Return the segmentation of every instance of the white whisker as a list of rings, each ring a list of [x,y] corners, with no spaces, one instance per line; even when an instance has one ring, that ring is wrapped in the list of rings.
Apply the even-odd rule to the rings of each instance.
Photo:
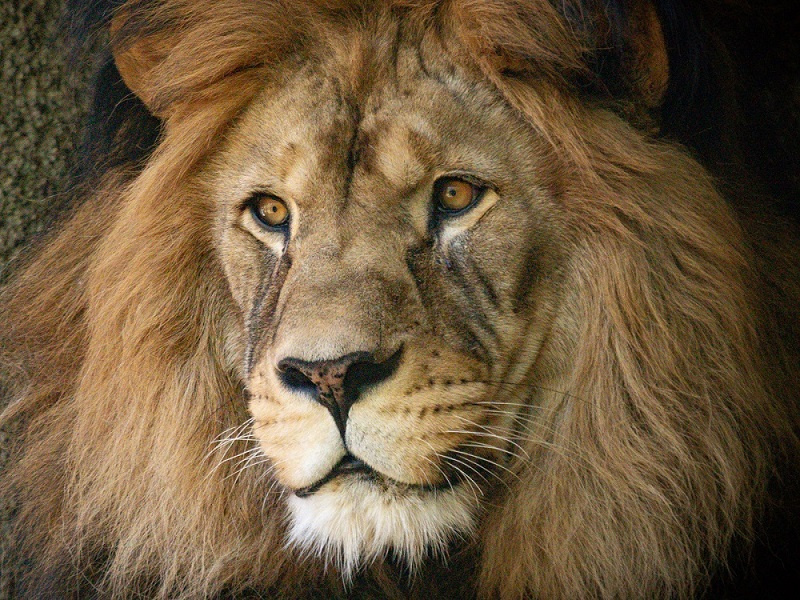
[[[447,431],[447,433],[453,433],[472,434],[481,436],[494,438],[500,441],[504,444],[512,445],[525,455],[526,459],[530,459],[528,452],[518,443],[512,439],[511,439],[509,435],[504,436],[496,433],[486,426],[477,423],[464,417],[455,416],[467,425],[481,429],[481,431],[461,431],[457,430],[451,431]]]
[[[466,482],[470,484],[469,486],[473,494],[477,506],[480,502],[477,494],[483,495],[482,491],[476,482],[470,476],[457,466],[448,462],[452,468],[461,474]],[[442,459],[449,461],[452,457],[447,456]]]
[[[476,460],[481,460],[493,466],[501,469],[508,473],[516,479],[519,480],[519,475],[515,473],[506,467],[486,457],[480,456],[480,455],[468,452],[456,450],[455,449],[450,452],[455,452]],[[507,483],[504,480],[491,470],[488,471],[508,487]]]

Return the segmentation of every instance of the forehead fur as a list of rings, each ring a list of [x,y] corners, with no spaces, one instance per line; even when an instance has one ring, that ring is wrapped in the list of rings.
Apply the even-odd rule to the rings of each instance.
[[[115,16],[115,46],[117,54],[130,52],[139,68],[144,68],[151,106],[160,107],[202,99],[205,90],[233,74],[251,70],[253,77],[288,54],[318,51],[324,48],[350,57],[354,81],[365,75],[363,59],[380,44],[387,45],[381,51],[390,52],[392,40],[375,36],[375,32],[393,30],[400,23],[405,37],[420,37],[431,31],[462,51],[463,57],[477,64],[488,61],[500,69],[534,69],[538,74],[563,79],[565,74],[582,69],[583,40],[547,0],[379,0],[375,1],[313,0],[291,1],[255,0],[134,0],[123,5]],[[364,32],[363,40],[372,39],[372,43],[353,46],[353,30]]]

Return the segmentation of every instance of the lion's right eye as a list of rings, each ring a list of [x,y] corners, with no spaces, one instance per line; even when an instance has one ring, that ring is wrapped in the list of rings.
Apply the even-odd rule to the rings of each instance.
[[[260,194],[252,198],[249,203],[251,212],[255,220],[264,227],[272,229],[281,228],[287,224],[289,220],[289,209],[285,202],[279,198],[275,196],[267,194]]]
[[[435,182],[433,192],[433,201],[439,212],[445,215],[455,215],[466,211],[474,206],[480,200],[487,188],[460,177],[449,176],[440,178]]]

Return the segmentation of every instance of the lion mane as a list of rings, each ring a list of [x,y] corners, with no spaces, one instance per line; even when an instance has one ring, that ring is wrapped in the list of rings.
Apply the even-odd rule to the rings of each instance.
[[[374,2],[324,0],[133,0],[89,18],[110,32],[114,58],[105,68],[124,88],[109,100],[124,114],[108,121],[103,169],[94,170],[76,203],[19,269],[0,297],[0,388],[8,405],[1,420],[17,427],[8,468],[0,476],[0,490],[15,502],[14,554],[19,557],[18,597],[265,597],[690,598],[740,583],[772,528],[784,529],[796,452],[800,288],[792,227],[769,213],[767,201],[709,166],[712,153],[685,140],[708,123],[670,132],[667,113],[689,89],[673,46],[676,17],[651,1],[385,0]],[[382,58],[403,62],[405,44],[442,48],[456,67],[432,66],[430,76],[444,86],[463,80],[475,82],[463,104],[482,101],[515,124],[508,135],[531,140],[546,214],[531,223],[567,243],[508,247],[487,261],[527,275],[504,287],[485,282],[475,305],[457,308],[481,323],[481,302],[502,305],[505,293],[516,295],[516,315],[483,328],[512,328],[519,314],[551,313],[549,334],[528,330],[523,338],[541,337],[539,354],[521,350],[508,367],[528,364],[518,386],[532,390],[526,397],[496,386],[487,419],[522,404],[505,436],[488,420],[470,433],[504,439],[503,449],[485,442],[487,469],[449,457],[476,476],[429,494],[441,500],[442,529],[397,548],[388,542],[372,551],[303,534],[323,514],[290,513],[286,505],[299,500],[264,455],[251,429],[260,406],[255,372],[265,326],[250,326],[235,298],[236,279],[223,256],[239,257],[208,224],[220,220],[208,198],[211,174],[231,167],[219,153],[246,125],[265,88],[292,91],[294,73],[331,55],[344,64],[354,103],[384,74]],[[455,348],[467,325],[449,331],[440,319],[429,327]],[[447,260],[421,262],[422,289]],[[351,164],[379,151],[377,142],[348,157]],[[278,282],[264,289],[260,302],[278,301]],[[423,389],[457,385],[443,376]],[[466,245],[481,237],[474,230],[458,238]],[[411,363],[411,342],[403,346],[402,365]],[[425,403],[418,418],[442,408]]]

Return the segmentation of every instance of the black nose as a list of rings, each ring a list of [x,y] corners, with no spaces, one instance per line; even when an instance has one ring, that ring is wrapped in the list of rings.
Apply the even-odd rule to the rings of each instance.
[[[350,408],[359,398],[365,390],[390,378],[397,369],[401,358],[402,346],[386,360],[378,363],[373,354],[366,352],[355,352],[335,359],[318,361],[307,361],[291,357],[281,359],[278,363],[279,376],[283,384],[290,389],[308,393],[329,410],[344,440],[346,423]]]

